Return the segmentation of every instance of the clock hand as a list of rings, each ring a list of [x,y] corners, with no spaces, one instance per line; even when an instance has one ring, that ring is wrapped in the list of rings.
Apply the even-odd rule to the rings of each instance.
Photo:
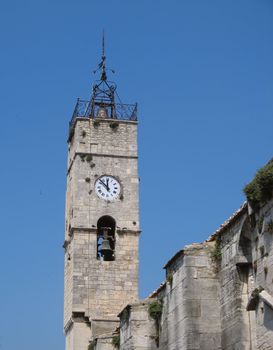
[[[101,180],[98,181],[106,188],[107,192],[108,190],[108,186]]]
[[[109,187],[109,179],[107,178],[106,182],[107,180],[107,190],[109,193],[110,188]]]

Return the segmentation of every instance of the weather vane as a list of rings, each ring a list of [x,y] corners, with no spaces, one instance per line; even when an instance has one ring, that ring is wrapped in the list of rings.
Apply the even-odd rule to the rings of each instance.
[[[100,80],[103,81],[107,81],[106,66],[105,46],[105,38],[104,31],[103,29],[102,42],[102,51],[101,62],[99,64],[97,69],[93,71],[94,75],[99,69],[101,72],[101,76]],[[112,73],[114,73],[116,72],[112,69],[110,69]]]

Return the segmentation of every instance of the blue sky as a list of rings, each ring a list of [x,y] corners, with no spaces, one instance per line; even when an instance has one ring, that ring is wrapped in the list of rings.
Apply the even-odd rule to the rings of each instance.
[[[2,246],[0,258],[1,289],[0,349],[55,350],[64,348],[62,328],[63,301],[63,250],[67,128],[77,97],[89,98],[94,77],[92,71],[99,61],[102,28],[105,28],[107,63],[117,71],[113,78],[118,85],[118,92],[125,103],[139,102],[139,144],[141,188],[141,225],[143,230],[140,247],[140,295],[144,297],[157,287],[164,278],[162,266],[178,250],[186,244],[203,241],[245,200],[241,189],[253,176],[257,169],[273,157],[273,40],[273,4],[271,0],[182,0],[158,1],[40,0],[0,0],[0,31],[1,161],[0,189],[1,197],[1,238]]]

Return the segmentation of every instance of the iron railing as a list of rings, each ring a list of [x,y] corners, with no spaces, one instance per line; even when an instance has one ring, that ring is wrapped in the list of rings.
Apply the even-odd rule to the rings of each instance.
[[[137,104],[126,104],[116,103],[112,104],[106,103],[103,104],[103,108],[106,112],[107,118],[112,119],[133,121],[137,121]],[[77,118],[89,118],[94,119],[98,117],[99,112],[101,105],[91,100],[91,101],[82,100],[78,99],[71,119],[69,125],[69,135],[74,132],[75,123]]]

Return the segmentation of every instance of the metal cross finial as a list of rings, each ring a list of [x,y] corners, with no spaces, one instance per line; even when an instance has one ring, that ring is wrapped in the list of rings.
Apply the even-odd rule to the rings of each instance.
[[[106,62],[105,49],[105,44],[104,31],[103,29],[102,44],[102,61],[99,66],[101,69],[101,79],[102,81],[106,81],[107,80],[106,69],[105,60]]]

